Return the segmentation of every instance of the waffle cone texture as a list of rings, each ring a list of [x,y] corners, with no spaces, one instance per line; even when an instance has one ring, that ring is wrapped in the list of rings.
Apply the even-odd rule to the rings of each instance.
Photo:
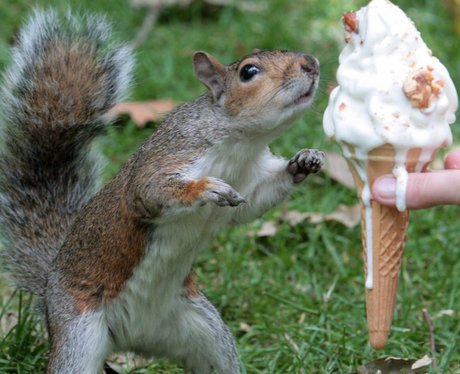
[[[392,322],[396,299],[398,282],[402,258],[404,250],[409,220],[409,211],[399,212],[397,208],[384,206],[371,199],[372,217],[372,264],[368,263],[367,252],[366,208],[361,198],[364,187],[364,183],[355,167],[353,162],[348,162],[353,175],[361,202],[361,220],[364,266],[366,278],[370,267],[372,266],[373,282],[372,288],[366,288],[366,309],[370,343],[374,348],[379,349],[383,348],[387,341]],[[390,145],[386,144],[374,149],[368,153],[367,165],[365,169],[370,187],[378,177],[392,173],[395,163],[395,149]],[[415,148],[408,151],[406,159],[406,168],[408,172],[413,172],[419,162],[421,153],[421,148]],[[421,167],[425,169],[430,160]]]

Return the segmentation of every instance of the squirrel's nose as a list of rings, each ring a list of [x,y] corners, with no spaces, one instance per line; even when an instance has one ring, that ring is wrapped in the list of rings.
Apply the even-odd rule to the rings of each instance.
[[[317,75],[319,72],[319,62],[316,58],[311,55],[307,54],[302,54],[300,63],[301,69],[307,73],[309,75]]]

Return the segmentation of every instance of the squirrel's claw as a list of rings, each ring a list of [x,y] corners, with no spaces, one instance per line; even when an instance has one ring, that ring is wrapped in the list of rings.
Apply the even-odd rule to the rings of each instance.
[[[210,185],[204,193],[202,197],[205,202],[209,201],[214,203],[219,206],[229,206],[234,207],[246,202],[244,198],[235,190],[229,185],[223,181],[217,178],[208,178]]]

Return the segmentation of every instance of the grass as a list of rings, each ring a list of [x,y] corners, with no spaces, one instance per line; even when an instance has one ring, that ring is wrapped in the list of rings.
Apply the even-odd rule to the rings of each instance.
[[[354,193],[321,174],[309,179],[281,206],[249,225],[226,230],[217,237],[210,249],[201,256],[196,269],[203,289],[222,314],[236,337],[240,355],[247,373],[297,373],[302,369],[307,373],[345,373],[354,371],[362,364],[383,355],[420,358],[426,354],[431,355],[428,329],[422,317],[422,308],[426,308],[433,320],[440,373],[460,373],[460,237],[458,227],[460,211],[458,207],[445,207],[413,212],[402,270],[394,322],[389,342],[383,351],[371,350],[367,337],[360,235],[360,227],[349,229],[337,223],[304,224],[293,227],[282,221],[276,236],[260,239],[250,234],[269,219],[277,220],[284,209],[318,212],[332,212],[340,203],[353,204],[357,201]],[[255,48],[305,50],[313,53],[321,60],[322,72],[321,89],[313,108],[273,145],[273,151],[288,157],[303,147],[337,150],[337,146],[323,136],[321,120],[327,101],[328,87],[333,83],[342,37],[339,21],[342,11],[359,8],[365,1],[337,0],[281,1],[257,2],[263,9],[257,14],[232,7],[216,8],[196,1],[188,10],[174,8],[165,12],[150,37],[137,51],[136,82],[132,97],[138,100],[170,97],[181,102],[195,97],[204,90],[193,76],[190,58],[193,50],[208,50],[224,62],[230,62]],[[0,344],[0,373],[40,372],[46,364],[46,337],[38,317],[31,312],[27,295],[10,297],[11,289],[3,285],[0,299],[2,327],[8,313],[18,314],[18,323],[4,329]],[[396,2],[413,18],[427,43],[448,68],[458,88],[460,83],[460,39],[453,33],[454,21],[446,6],[447,1],[428,0],[420,1],[401,0]],[[77,8],[105,13],[114,23],[121,39],[129,40],[135,35],[145,12],[131,7],[125,0],[72,0],[67,2],[39,0],[34,3],[41,6],[51,5],[65,10],[69,4]],[[102,143],[108,160],[107,177],[113,174],[139,143],[153,131],[153,126],[139,131],[131,121],[114,126]],[[8,48],[20,25],[30,10],[29,0],[0,2],[0,69],[9,61]],[[181,369],[167,362],[157,361],[136,373],[181,373]],[[459,124],[453,124],[454,140],[460,136]]]

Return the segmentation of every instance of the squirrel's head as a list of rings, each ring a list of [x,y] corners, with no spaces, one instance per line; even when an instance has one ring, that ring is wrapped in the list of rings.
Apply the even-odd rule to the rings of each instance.
[[[196,52],[193,57],[195,72],[198,79],[206,85],[216,105],[220,106],[227,114],[256,132],[274,130],[298,117],[310,106],[318,86],[319,76],[319,61],[309,54],[285,51],[257,51],[229,65],[223,65],[216,58],[205,52]]]

